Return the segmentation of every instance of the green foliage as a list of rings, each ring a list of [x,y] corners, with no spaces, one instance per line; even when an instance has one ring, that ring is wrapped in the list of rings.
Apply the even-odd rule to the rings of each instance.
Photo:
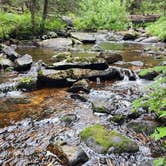
[[[166,127],[159,127],[159,129],[158,127],[152,135],[152,137],[156,140],[160,140],[160,139],[165,137],[166,135]]]
[[[147,69],[143,69],[139,72],[139,76],[143,76],[142,77],[150,73],[155,72],[162,74],[165,74],[166,76],[166,66],[155,66],[157,67]]]
[[[160,158],[155,160],[154,161],[154,165],[157,166],[166,166],[166,162],[165,158]]]
[[[0,31],[0,38],[3,39],[7,39],[11,37],[30,38],[28,37],[33,36],[32,31],[31,21],[31,17],[30,13],[26,13],[19,15],[20,14],[4,13],[0,13],[0,26],[1,24]],[[60,19],[54,18],[52,19],[54,20],[46,20],[46,24],[45,27],[46,31],[52,31],[63,28],[64,26]],[[36,21],[35,27],[36,35],[38,35],[40,34],[41,18],[37,16],[36,18],[35,16],[35,23]]]
[[[155,23],[151,24],[147,27],[147,30],[150,34],[158,36],[160,39],[164,41],[165,39],[166,41],[166,17],[162,16],[164,17],[162,17],[157,21]]]
[[[111,0],[113,1],[107,0],[99,0],[101,1],[95,0],[85,0],[80,3],[81,9],[79,16],[80,17],[75,18],[75,25],[77,29],[82,30],[90,30],[101,29],[118,30],[127,29],[129,23],[128,16],[128,15],[125,9],[125,6],[120,5],[120,0]]]

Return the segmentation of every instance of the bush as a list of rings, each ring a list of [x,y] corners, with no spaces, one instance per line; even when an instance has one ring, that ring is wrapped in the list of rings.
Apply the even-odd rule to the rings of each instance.
[[[147,31],[151,34],[159,37],[161,40],[166,41],[166,17],[162,16],[164,17],[162,17],[157,21],[155,23],[151,24],[147,27]]]
[[[80,3],[80,10],[81,10],[78,17],[75,18],[75,25],[77,29],[82,30],[88,30],[101,29],[116,30],[120,30],[127,29],[128,27],[129,22],[125,7],[120,5],[120,0],[111,0],[113,1],[107,0],[100,0],[102,1],[94,0],[85,0]]]
[[[0,26],[1,24],[0,31],[0,38],[3,39],[7,39],[11,37],[16,38],[21,38],[25,39],[33,36],[32,31],[31,21],[31,17],[30,13],[26,13],[19,15],[20,14],[4,13],[0,13]],[[46,24],[45,27],[46,31],[53,31],[57,29],[60,29],[64,27],[64,25],[60,19],[54,18],[50,20],[46,20]],[[36,27],[35,32],[36,30],[36,35],[39,35],[40,33],[41,17],[37,16],[39,17],[35,17]]]

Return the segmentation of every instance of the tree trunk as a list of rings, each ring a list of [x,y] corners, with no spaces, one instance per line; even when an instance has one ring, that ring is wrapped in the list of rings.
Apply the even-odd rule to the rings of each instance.
[[[41,30],[41,34],[43,34],[45,30],[45,21],[47,17],[48,7],[48,0],[44,0],[43,13],[42,17]]]
[[[32,31],[35,36],[36,32],[35,27],[36,29],[35,24],[35,12],[36,0],[31,0],[30,5],[31,18],[32,30]]]

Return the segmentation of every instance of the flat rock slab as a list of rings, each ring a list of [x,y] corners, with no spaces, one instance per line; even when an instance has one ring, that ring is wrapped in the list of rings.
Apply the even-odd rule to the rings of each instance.
[[[72,32],[71,35],[72,37],[82,42],[83,43],[95,43],[96,41],[96,39],[95,34],[91,33],[86,33],[76,32]]]
[[[50,39],[44,40],[38,43],[40,45],[38,46],[49,48],[54,48],[56,50],[65,50],[69,47],[72,46],[73,42],[72,43],[72,39],[68,38],[57,38],[53,39]]]

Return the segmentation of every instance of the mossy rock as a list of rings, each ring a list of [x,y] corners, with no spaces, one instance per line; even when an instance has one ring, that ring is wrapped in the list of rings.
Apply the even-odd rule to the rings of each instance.
[[[18,88],[19,89],[26,91],[30,91],[36,89],[37,83],[37,82],[36,78],[32,77],[25,77],[23,78],[19,81]]]
[[[139,77],[150,80],[152,80],[160,74],[162,74],[166,75],[166,66],[155,66],[157,67],[146,69],[141,70],[138,74],[139,76]]]
[[[124,122],[125,118],[125,116],[120,114],[116,114],[118,115],[114,115],[113,117],[109,118],[109,121],[112,122],[116,123],[121,124]]]
[[[139,149],[137,144],[129,138],[115,131],[111,130],[106,130],[103,126],[99,125],[93,125],[95,126],[91,126],[84,129],[80,134],[81,139],[92,149],[96,152],[99,153],[108,153],[106,152],[113,153],[124,153],[122,152],[132,153],[137,152]]]

